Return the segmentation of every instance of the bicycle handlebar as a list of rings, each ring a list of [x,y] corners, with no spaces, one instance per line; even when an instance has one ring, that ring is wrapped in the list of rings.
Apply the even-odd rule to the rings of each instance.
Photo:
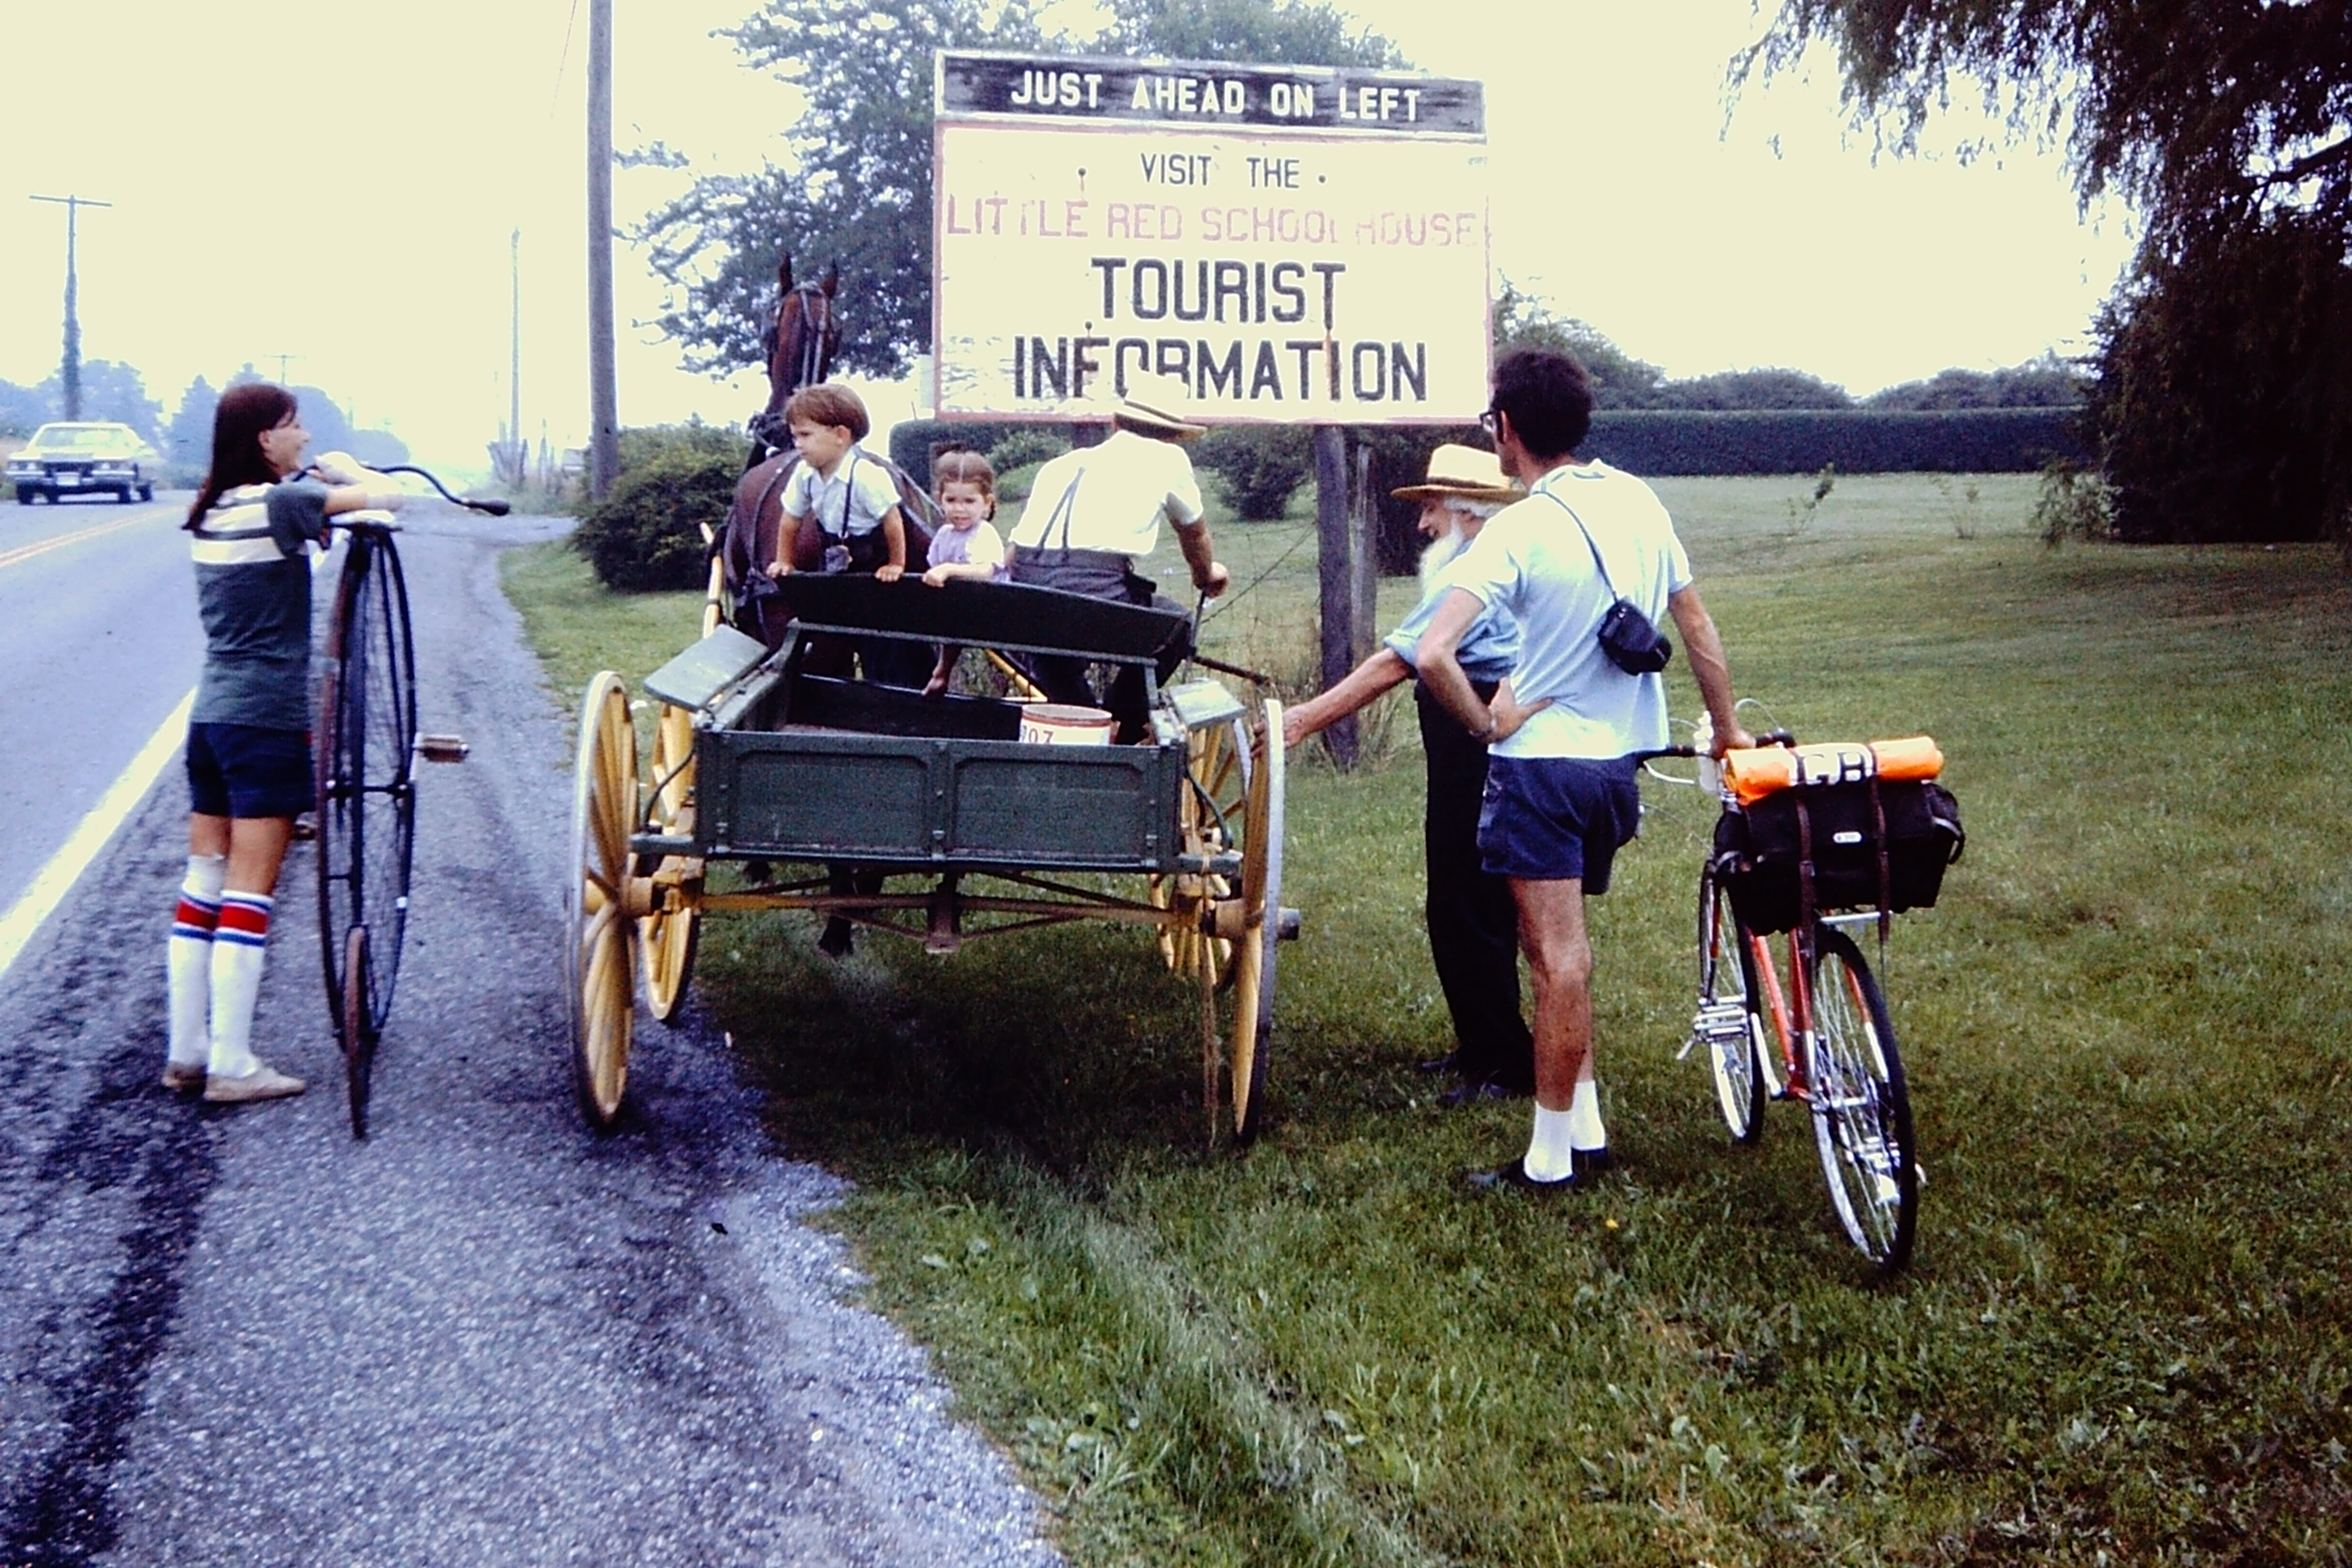
[[[471,498],[456,495],[449,491],[436,476],[422,468],[410,465],[386,465],[381,467],[368,466],[368,471],[384,474],[408,474],[422,478],[445,499],[457,505],[491,516],[504,516],[509,513],[512,503],[501,498]],[[315,465],[305,469],[305,473],[316,473]]]
[[[389,465],[375,468],[377,472],[411,474],[423,479],[445,499],[455,504],[491,516],[504,516],[509,513],[512,505],[508,500],[498,498],[470,498],[458,496],[446,489],[436,476],[421,468],[409,465]]]
[[[1663,759],[1696,759],[1702,754],[1696,746],[1682,744],[1632,753],[1633,760],[1638,764]],[[1758,747],[1772,745],[1794,747],[1796,742],[1792,731],[1781,728],[1754,737]]]

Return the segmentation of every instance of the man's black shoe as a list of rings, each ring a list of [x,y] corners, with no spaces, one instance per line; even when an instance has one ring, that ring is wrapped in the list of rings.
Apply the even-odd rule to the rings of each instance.
[[[1587,1182],[1599,1174],[1613,1168],[1614,1161],[1609,1147],[1605,1144],[1597,1149],[1571,1149],[1571,1159],[1574,1177],[1580,1182]]]
[[[1532,1092],[1532,1089],[1523,1089],[1491,1080],[1465,1082],[1437,1096],[1437,1103],[1444,1109],[1454,1109],[1467,1105],[1490,1101],[1501,1101],[1527,1097]]]
[[[1413,1065],[1413,1069],[1416,1073],[1428,1076],[1435,1076],[1454,1073],[1458,1070],[1459,1063],[1458,1053],[1450,1052],[1436,1058],[1416,1061]]]
[[[1525,1170],[1523,1158],[1515,1157],[1503,1165],[1489,1170],[1471,1172],[1467,1179],[1473,1189],[1482,1192],[1515,1189],[1547,1197],[1565,1194],[1580,1190],[1580,1184],[1574,1174],[1556,1181],[1539,1182],[1528,1176]]]

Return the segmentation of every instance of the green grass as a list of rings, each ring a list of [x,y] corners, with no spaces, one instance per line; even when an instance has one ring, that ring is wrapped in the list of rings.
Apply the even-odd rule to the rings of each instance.
[[[1648,787],[1649,825],[1594,913],[1601,1074],[1624,1175],[1566,1205],[1469,1194],[1460,1174],[1522,1145],[1523,1106],[1439,1112],[1407,1066],[1449,1038],[1419,924],[1419,763],[1408,718],[1383,768],[1293,770],[1285,901],[1306,911],[1306,935],[1283,952],[1269,1135],[1247,1156],[1203,1152],[1191,998],[1137,931],[1078,927],[973,944],[948,963],[876,942],[839,966],[815,957],[804,919],[714,920],[698,984],[764,1086],[781,1145],[860,1182],[837,1218],[872,1274],[871,1300],[931,1347],[974,1418],[1047,1497],[1077,1563],[2305,1563],[2352,1555],[2346,1292],[2352,1178],[2342,1117],[2352,1013],[2352,874],[2333,776],[2352,710],[2352,584],[2322,551],[2045,549],[2029,535],[2030,479],[1845,479],[1800,531],[1788,507],[1810,480],[1663,480],[1744,690],[1810,738],[1933,732],[1971,834],[1939,909],[1899,921],[1886,973],[1928,1173],[1915,1270],[1874,1287],[1832,1225],[1802,1114],[1775,1104],[1757,1149],[1727,1144],[1702,1064],[1673,1060],[1691,1007],[1690,887],[1713,812],[1693,791]],[[610,600],[556,552],[513,556],[508,584],[567,690],[600,661],[639,675],[692,635],[692,601]],[[1247,661],[1310,647],[1314,552],[1293,521],[1219,531],[1239,582],[1272,572],[1205,639]],[[1412,593],[1384,584],[1385,621]]]

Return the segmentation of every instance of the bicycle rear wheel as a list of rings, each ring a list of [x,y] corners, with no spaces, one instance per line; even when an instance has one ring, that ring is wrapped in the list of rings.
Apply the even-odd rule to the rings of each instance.
[[[1912,1257],[1916,1227],[1917,1178],[1913,1124],[1903,1066],[1883,994],[1858,947],[1843,932],[1824,929],[1820,933],[1811,995],[1814,1026],[1805,1068],[1818,1152],[1838,1219],[1853,1243],[1885,1273],[1901,1269]]]
[[[1699,1011],[1692,1025],[1696,1042],[1706,1051],[1723,1119],[1735,1142],[1751,1144],[1761,1133],[1766,1085],[1758,1057],[1763,1047],[1751,944],[1731,905],[1728,892],[1710,872],[1702,872],[1698,916]]]
[[[321,949],[330,1008],[341,1037],[346,1035],[347,996],[357,993],[372,1037],[380,1034],[392,1007],[409,900],[415,830],[414,750],[416,727],[414,647],[404,575],[390,538],[362,528],[352,530],[330,624],[314,738],[318,767],[317,827]],[[353,1081],[355,1131],[364,1125],[364,1073]],[[342,1039],[344,1050],[352,1060],[358,1042]],[[349,940],[362,927],[364,943]],[[345,972],[356,961],[357,977]]]

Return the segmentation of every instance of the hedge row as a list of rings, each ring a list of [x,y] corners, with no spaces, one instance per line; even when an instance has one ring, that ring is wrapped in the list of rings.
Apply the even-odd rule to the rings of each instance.
[[[2024,407],[1930,411],[1844,410],[1729,411],[1610,410],[1598,412],[1583,452],[1640,475],[1677,476],[1812,473],[1832,463],[1841,473],[2039,471],[2052,458],[2088,458],[2076,409]]]
[[[2090,456],[2078,430],[2079,410],[2026,407],[1916,411],[1860,409],[1754,411],[1606,410],[1598,412],[1584,452],[1639,474],[1666,476],[1812,473],[1832,463],[1842,472],[2038,472],[2053,456],[2083,460]],[[1022,426],[1007,422],[916,421],[898,424],[890,436],[890,456],[927,484],[932,447],[952,443],[985,452]],[[1398,438],[1432,447],[1441,440],[1476,439],[1475,428],[1383,431],[1381,446]],[[1311,476],[1311,458],[1301,443],[1301,481]]]

